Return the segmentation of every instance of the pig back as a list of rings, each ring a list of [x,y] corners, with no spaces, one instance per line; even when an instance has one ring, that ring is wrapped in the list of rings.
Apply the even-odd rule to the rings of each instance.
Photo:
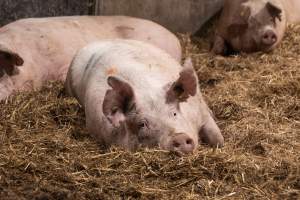
[[[80,102],[84,104],[86,96],[91,96],[88,92],[95,93],[100,96],[96,99],[103,99],[103,94],[108,89],[107,80],[108,76],[116,76],[125,80],[132,86],[137,93],[142,93],[152,88],[156,89],[155,87],[161,88],[163,86],[176,79],[181,69],[181,65],[168,54],[158,48],[146,43],[132,40],[117,40],[105,40],[107,41],[93,43],[85,47],[78,52],[73,61],[69,70],[66,83],[68,85],[72,85],[70,92],[72,94],[79,99]],[[95,91],[96,87],[99,92]]]
[[[163,49],[177,59],[181,60],[181,50],[179,42],[175,35],[174,35],[159,25],[148,21],[134,18],[118,16],[107,17],[101,16],[74,16],[70,17],[34,18],[23,19],[7,25],[0,29],[0,44],[10,48],[21,56],[24,62],[19,75],[15,77],[15,86],[17,90],[22,86],[24,81],[28,81],[32,82],[32,88],[39,88],[46,80],[64,80],[71,61],[77,50],[92,42],[102,39],[124,38],[128,38],[140,40],[154,44]]]

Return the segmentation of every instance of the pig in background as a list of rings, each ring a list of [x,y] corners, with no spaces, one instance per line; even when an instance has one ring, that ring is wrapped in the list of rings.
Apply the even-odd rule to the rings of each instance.
[[[111,39],[115,38],[134,39],[148,42],[163,49],[171,55],[177,60],[181,60],[181,47],[178,39],[169,31],[156,23],[146,20],[122,16],[75,16],[71,17],[36,18],[19,20],[0,28],[0,101],[16,91],[37,89],[41,87],[44,82],[50,80],[64,80],[71,61],[77,50],[91,42],[103,39]]]
[[[225,0],[223,9],[216,29],[214,43],[212,49],[213,54],[227,55],[238,52],[244,52],[248,53],[260,51],[268,52],[274,49],[281,41],[284,35],[286,29],[287,23],[300,23],[300,0]]]
[[[223,137],[206,104],[199,89],[198,80],[190,59],[186,60],[183,67],[173,58],[161,50],[149,44],[142,42],[130,40],[108,40],[88,45],[78,52],[71,64],[65,84],[66,91],[71,96],[76,97],[85,111],[87,129],[103,146],[118,145],[131,150],[141,147],[153,147],[158,146],[163,149],[185,153],[193,152],[201,140],[213,146],[222,146],[224,142]]]

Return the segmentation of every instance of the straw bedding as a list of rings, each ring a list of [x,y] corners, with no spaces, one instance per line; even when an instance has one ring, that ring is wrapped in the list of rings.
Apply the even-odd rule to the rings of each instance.
[[[224,135],[226,144],[224,148],[214,150],[202,144],[193,155],[182,157],[176,154],[156,149],[142,149],[136,152],[129,152],[116,148],[104,151],[97,144],[86,132],[83,111],[74,98],[60,98],[61,83],[49,83],[40,91],[18,94],[0,103],[0,199],[35,199],[39,200],[56,199],[298,199],[300,194],[300,39],[300,26],[290,26],[283,42],[274,52],[267,54],[260,53],[227,57],[211,56],[207,50],[209,45],[207,39],[199,39],[191,41],[189,36],[180,35],[185,56],[191,56],[198,74],[201,88],[206,100],[211,108]]]

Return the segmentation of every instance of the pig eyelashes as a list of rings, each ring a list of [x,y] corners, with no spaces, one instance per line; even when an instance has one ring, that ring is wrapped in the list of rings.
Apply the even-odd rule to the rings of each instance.
[[[149,124],[147,120],[145,119],[141,119],[137,116],[136,115],[131,118],[129,116],[129,118],[126,122],[126,124],[131,131],[132,133],[137,135],[142,134],[143,131],[149,130]]]
[[[137,126],[139,130],[147,128],[149,128],[149,126],[148,121],[144,119],[145,120],[140,120],[142,121],[138,122]]]
[[[113,107],[111,110],[111,114],[114,115],[120,110],[117,106]]]

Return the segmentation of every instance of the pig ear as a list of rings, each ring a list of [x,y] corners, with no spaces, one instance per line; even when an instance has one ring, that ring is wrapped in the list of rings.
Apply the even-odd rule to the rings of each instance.
[[[230,37],[237,37],[239,35],[244,33],[248,27],[248,22],[251,12],[251,11],[250,7],[244,7],[237,17],[234,18],[232,23],[228,26],[228,33]]]
[[[281,22],[281,16],[282,10],[270,2],[269,1],[266,5],[266,7],[271,16],[275,19],[276,18],[278,18]]]
[[[104,98],[103,105],[103,113],[112,124],[113,126],[118,127],[120,126],[121,122],[125,121],[126,117],[126,114],[133,109],[134,105],[134,93],[132,88],[127,82],[123,81],[118,78],[111,76],[107,79],[108,86],[109,85],[112,89],[107,90],[107,91]]]
[[[13,75],[14,70],[16,66],[20,66],[23,65],[24,61],[23,60],[17,53],[6,47],[0,44],[0,68],[4,69],[5,72],[9,75]]]
[[[184,69],[180,72],[179,77],[171,86],[168,90],[166,96],[166,102],[168,103],[179,102],[183,102],[187,100],[190,96],[195,96],[197,91],[197,86],[198,80],[195,72],[193,66],[192,62],[190,58],[187,58],[184,63],[183,68]]]

